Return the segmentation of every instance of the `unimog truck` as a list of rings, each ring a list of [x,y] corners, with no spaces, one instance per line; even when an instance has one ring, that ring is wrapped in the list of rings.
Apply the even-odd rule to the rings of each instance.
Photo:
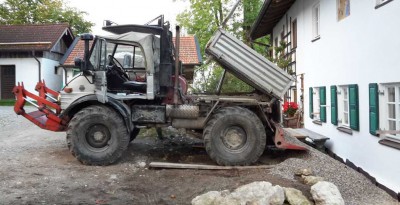
[[[170,24],[161,16],[154,20],[155,24],[137,25],[121,25],[107,24],[103,29],[113,34],[109,36],[94,36],[85,33],[79,37],[85,42],[84,59],[76,59],[74,64],[81,69],[81,73],[73,77],[61,91],[57,92],[46,87],[45,81],[39,82],[36,87],[38,96],[24,89],[23,83],[16,85],[13,91],[16,97],[15,112],[31,121],[43,129],[59,132],[66,132],[67,145],[71,153],[81,162],[88,165],[108,165],[117,161],[135,138],[141,129],[166,127],[183,128],[199,134],[203,138],[205,148],[209,156],[219,165],[248,165],[256,162],[267,146],[274,146],[281,149],[297,149],[301,150],[306,148],[287,142],[279,123],[281,118],[280,100],[292,83],[293,78],[274,64],[222,29],[218,29],[207,44],[206,53],[224,69],[254,88],[254,92],[224,95],[220,93],[224,77],[220,81],[215,94],[187,94],[188,84],[182,75],[182,68],[179,59],[179,27],[177,27],[176,41],[174,47]],[[39,109],[30,113],[25,112],[24,106],[27,101]]]

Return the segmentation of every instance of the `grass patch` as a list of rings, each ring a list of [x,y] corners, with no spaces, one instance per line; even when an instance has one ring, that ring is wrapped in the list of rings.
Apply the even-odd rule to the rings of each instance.
[[[16,101],[15,99],[9,99],[7,100],[0,100],[0,106],[14,106],[14,105]]]

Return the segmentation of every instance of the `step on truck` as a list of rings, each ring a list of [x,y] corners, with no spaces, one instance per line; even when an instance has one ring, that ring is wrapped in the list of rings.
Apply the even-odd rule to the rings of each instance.
[[[85,33],[79,37],[85,42],[84,58],[75,60],[76,65],[82,72],[72,78],[61,91],[57,92],[46,87],[45,81],[39,82],[36,87],[37,95],[25,90],[23,83],[18,83],[13,90],[16,97],[14,111],[44,129],[59,132],[66,132],[67,144],[70,151],[81,163],[89,165],[108,165],[117,161],[139,133],[140,129],[168,127],[181,128],[196,133],[203,138],[206,151],[211,159],[220,165],[247,165],[255,163],[263,153],[267,145],[283,149],[305,150],[305,148],[286,141],[279,123],[281,118],[281,99],[292,83],[292,77],[239,40],[222,29],[217,30],[206,46],[206,53],[224,69],[224,76],[229,72],[254,88],[254,92],[223,95],[220,91],[223,84],[223,76],[217,86],[215,94],[187,94],[188,86],[182,74],[181,62],[179,60],[179,26],[176,31],[176,42],[174,47],[169,23],[161,16],[149,24],[143,25],[118,25],[108,24],[102,28],[113,34],[108,36],[94,36]],[[28,101],[39,109],[29,113],[25,112],[24,106]]]

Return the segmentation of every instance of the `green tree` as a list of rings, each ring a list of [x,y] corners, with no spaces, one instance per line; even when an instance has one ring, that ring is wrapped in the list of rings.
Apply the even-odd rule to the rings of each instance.
[[[0,24],[6,24],[10,25],[21,24],[53,23],[68,23],[71,27],[74,34],[90,32],[91,28],[94,24],[92,22],[84,20],[84,17],[87,13],[79,10],[75,8],[66,6],[63,0],[6,0],[5,2],[0,4]]]
[[[190,4],[190,8],[186,10],[177,16],[178,23],[186,30],[188,34],[196,35],[199,41],[203,59],[207,59],[204,52],[207,43],[210,39],[215,31],[220,27],[225,17],[228,13],[236,0],[189,0]],[[263,1],[261,0],[243,0],[230,20],[225,29],[243,41],[248,45],[253,46],[249,36],[252,25],[257,17]],[[194,81],[194,90],[202,92],[214,92],[223,73],[223,69],[214,63],[206,64],[195,69],[197,74],[200,78]],[[250,86],[230,74],[226,75],[222,89],[222,92],[245,92],[253,90]],[[257,51],[265,54],[266,48],[257,44],[253,47]],[[267,44],[269,39],[265,38],[258,41]]]

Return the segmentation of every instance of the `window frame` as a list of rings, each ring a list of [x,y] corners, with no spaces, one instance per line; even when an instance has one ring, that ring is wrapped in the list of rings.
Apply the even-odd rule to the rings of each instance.
[[[337,94],[338,96],[338,124],[339,126],[343,126],[347,128],[350,128],[350,110],[349,103],[349,86],[347,85],[340,85],[339,87],[338,85],[339,91]],[[347,116],[347,124],[345,119]],[[346,96],[348,97],[346,99],[345,95]],[[347,112],[346,110],[347,107]]]
[[[381,84],[380,86],[383,91],[379,96],[380,100],[380,104],[383,106],[380,106],[380,115],[381,119],[379,125],[380,129],[387,130],[391,130],[389,121],[394,121],[395,123],[395,131],[400,130],[400,83],[391,83],[389,84]],[[389,90],[390,88],[394,88],[395,93],[394,100],[393,102],[389,102]],[[395,118],[390,118],[389,111],[389,105],[394,105],[395,111]],[[400,140],[400,134],[395,135],[391,134],[387,134],[387,136]]]
[[[331,113],[331,121],[333,125],[338,126],[337,129],[341,131],[352,135],[353,131],[360,131],[360,118],[359,111],[360,113],[359,100],[359,88],[358,84],[347,84],[345,85],[335,85],[331,86],[331,91],[336,89],[336,93],[331,93],[331,108],[331,112],[335,112],[335,114]],[[332,101],[333,96],[336,99]],[[336,119],[333,117],[336,116]]]
[[[293,19],[295,20],[292,20],[291,25],[291,37],[292,49],[296,49],[297,47],[297,19]]]
[[[320,37],[320,4],[318,1],[312,8],[312,41],[318,40]]]
[[[320,87],[313,87],[313,112],[314,120],[319,121],[320,121],[320,116],[321,112],[320,101]]]

